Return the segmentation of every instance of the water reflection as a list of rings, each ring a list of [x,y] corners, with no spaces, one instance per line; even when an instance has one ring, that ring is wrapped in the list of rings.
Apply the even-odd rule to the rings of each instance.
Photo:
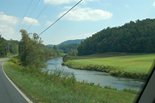
[[[63,61],[61,56],[60,58],[59,56],[59,58],[52,59],[48,61],[47,62],[47,67],[43,69],[49,71],[59,70],[62,71],[67,74],[74,74],[75,77],[77,81],[84,81],[89,83],[93,83],[97,85],[104,86],[109,86],[113,88],[116,88],[121,90],[122,89],[126,89],[126,88],[130,89],[139,90],[143,84],[143,82],[137,81],[132,79],[122,78],[115,77],[103,72],[94,71],[82,70],[78,70],[70,68],[66,66],[61,65]]]

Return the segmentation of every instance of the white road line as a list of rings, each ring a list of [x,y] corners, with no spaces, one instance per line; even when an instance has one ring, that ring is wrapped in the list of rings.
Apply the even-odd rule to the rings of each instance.
[[[7,75],[4,71],[3,66],[3,62],[2,65],[2,70],[4,74],[9,81],[15,88],[23,97],[28,103],[34,103],[20,90],[13,82]]]

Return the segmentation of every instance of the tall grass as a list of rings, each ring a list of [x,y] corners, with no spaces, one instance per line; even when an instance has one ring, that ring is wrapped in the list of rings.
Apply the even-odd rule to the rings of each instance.
[[[155,58],[155,54],[149,54],[133,55],[129,54],[131,55],[120,56],[116,56],[116,54],[113,58],[112,56],[108,57],[102,57],[96,56],[98,57],[93,56],[81,57],[76,57],[70,58],[72,57],[66,57],[65,62],[64,60],[64,65],[66,65],[73,68],[77,69],[94,70],[101,71],[109,73],[114,76],[117,76],[131,78],[137,79],[144,80],[146,79],[149,71],[150,70],[153,63],[153,61]]]
[[[16,63],[11,61],[10,61],[6,63],[5,63],[4,67],[5,71],[10,78],[14,81],[17,86],[21,89],[31,98],[34,103],[132,103],[137,94],[126,91],[121,91],[113,89],[107,88],[103,88],[96,86],[78,82],[75,80],[74,76],[61,76],[61,72],[54,72],[49,75],[47,73],[38,71],[37,69],[30,68],[25,70],[25,68],[19,65],[18,60]]]

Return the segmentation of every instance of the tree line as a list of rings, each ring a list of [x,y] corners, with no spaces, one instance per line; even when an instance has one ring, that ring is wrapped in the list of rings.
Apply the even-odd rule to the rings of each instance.
[[[0,34],[0,57],[5,57],[10,55],[14,55],[18,54],[18,41],[14,40],[8,40],[4,39]]]
[[[81,42],[81,43],[78,48],[78,54],[81,55],[86,55],[98,53],[111,52],[118,52],[137,53],[150,53],[155,52],[155,19],[147,19],[140,21],[141,20],[134,21],[136,22],[130,21],[130,22],[123,25],[124,26],[115,27],[111,28],[109,27],[100,31],[96,33],[90,37]]]
[[[19,59],[22,65],[25,66],[31,66],[37,68],[43,67],[46,60],[50,58],[51,57],[57,56],[58,54],[57,50],[48,47],[43,44],[41,38],[37,35],[39,34],[33,33],[31,38],[26,30],[20,30],[22,38],[19,42]]]
[[[19,60],[21,65],[25,66],[29,66],[37,68],[43,67],[46,60],[50,58],[50,57],[54,57],[58,55],[59,55],[59,51],[54,48],[51,48],[43,44],[42,40],[41,39],[38,35],[39,34],[34,33],[31,35],[25,30],[20,30],[21,34],[21,38],[22,37],[20,41],[11,40],[7,40],[0,36],[0,57],[6,57],[10,55],[16,55],[17,59]]]

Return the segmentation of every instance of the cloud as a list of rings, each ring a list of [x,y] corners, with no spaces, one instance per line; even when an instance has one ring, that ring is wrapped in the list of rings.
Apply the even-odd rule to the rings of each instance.
[[[154,0],[153,5],[155,8],[155,2]]]
[[[90,2],[98,2],[102,0],[83,0],[82,3],[82,4],[86,4]],[[77,0],[77,1],[78,1],[79,0]]]
[[[56,5],[69,4],[75,2],[77,0],[44,0],[44,3],[47,4]]]
[[[75,3],[79,1],[80,0],[44,0],[45,5],[46,4],[55,5],[61,5]],[[82,2],[84,3],[96,1],[100,1],[98,0],[83,0]]]
[[[1,34],[3,38],[4,37],[6,39],[16,39],[20,36],[16,35],[17,34],[15,29],[18,23],[18,18],[14,16],[8,15],[3,12],[0,12],[0,36]]]
[[[66,20],[77,21],[97,21],[109,19],[112,17],[112,13],[109,12],[101,9],[97,9],[87,8],[79,8],[75,9],[69,12],[65,17]],[[63,11],[65,12],[62,12],[58,15],[59,17],[67,11]]]
[[[17,17],[6,15],[5,13],[1,12],[0,13],[0,23],[5,24],[3,23],[8,24],[14,25],[12,24],[17,24],[18,20]]]
[[[23,22],[24,23],[28,25],[39,25],[39,23],[37,19],[32,18],[28,17],[24,17]]]

